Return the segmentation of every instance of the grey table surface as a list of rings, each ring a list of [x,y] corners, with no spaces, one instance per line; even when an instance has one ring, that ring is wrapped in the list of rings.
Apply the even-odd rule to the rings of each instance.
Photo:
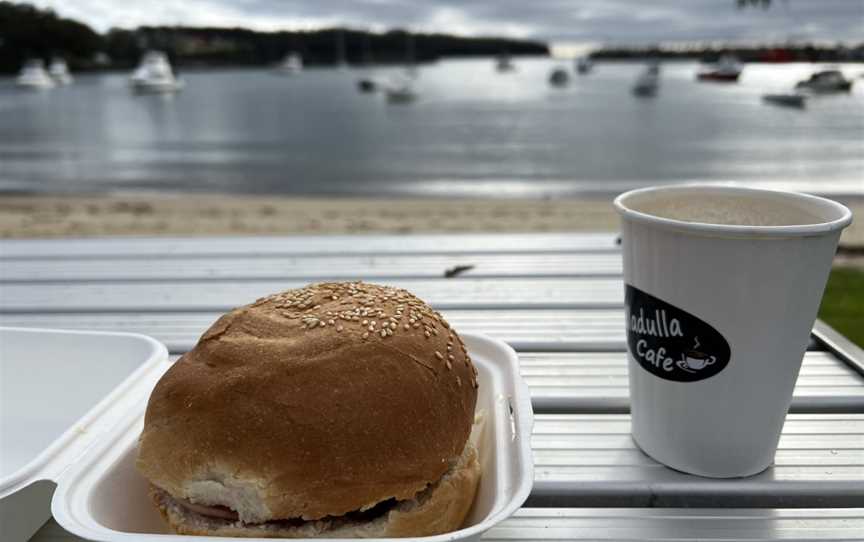
[[[536,465],[536,484],[525,508],[484,535],[486,540],[864,540],[864,381],[861,351],[828,330],[806,355],[774,466],[758,476],[740,480],[713,480],[686,475],[661,466],[637,450],[629,437],[628,395],[624,347],[620,256],[612,234],[528,234],[524,235],[470,235],[195,238],[150,238],[0,241],[0,325],[128,331],[147,333],[166,343],[175,356],[189,349],[203,330],[223,311],[270,292],[317,280],[352,279],[378,280],[406,287],[429,299],[458,330],[486,333],[509,343],[520,352],[521,371],[530,389],[537,416],[532,442]],[[36,541],[71,541],[76,539],[51,520],[32,539]],[[445,271],[464,266],[454,278],[444,278]]]

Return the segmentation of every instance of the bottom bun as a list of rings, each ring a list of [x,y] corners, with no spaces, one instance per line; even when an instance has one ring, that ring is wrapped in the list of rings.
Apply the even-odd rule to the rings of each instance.
[[[461,527],[472,505],[476,493],[481,471],[476,447],[469,440],[458,460],[440,479],[411,500],[378,504],[379,514],[373,510],[311,521],[291,520],[272,521],[259,524],[247,524],[234,520],[216,518],[200,514],[185,507],[165,491],[151,486],[151,496],[170,527],[178,534],[228,537],[263,538],[359,538],[415,537],[435,535],[453,531]]]

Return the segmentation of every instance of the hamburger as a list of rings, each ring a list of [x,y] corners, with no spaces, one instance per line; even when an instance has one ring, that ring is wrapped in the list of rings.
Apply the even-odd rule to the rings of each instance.
[[[472,505],[480,476],[474,419],[478,385],[477,372],[460,337],[441,315],[406,290],[359,282],[317,284],[268,296],[223,315],[204,333],[197,344],[167,371],[152,391],[139,444],[137,468],[150,483],[152,499],[170,528],[180,534],[238,537],[398,537],[435,535],[460,528]]]

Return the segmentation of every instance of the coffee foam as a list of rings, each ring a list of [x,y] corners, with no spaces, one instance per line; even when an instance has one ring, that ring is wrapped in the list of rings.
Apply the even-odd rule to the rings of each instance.
[[[758,226],[790,226],[823,223],[825,219],[804,209],[790,201],[782,201],[766,198],[757,198],[715,194],[695,195],[657,195],[651,199],[631,202],[628,206],[635,211],[658,217],[686,222],[725,225]]]

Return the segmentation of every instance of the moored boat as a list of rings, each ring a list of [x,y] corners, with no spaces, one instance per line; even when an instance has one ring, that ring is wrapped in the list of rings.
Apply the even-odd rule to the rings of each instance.
[[[44,62],[40,59],[30,59],[25,63],[16,79],[16,84],[20,87],[34,89],[46,89],[53,88],[56,83],[50,76],[44,67]]]
[[[130,85],[133,90],[140,93],[171,93],[180,91],[184,86],[184,82],[176,77],[166,55],[158,51],[149,51],[143,56],[140,64],[130,77]]]
[[[72,83],[73,79],[69,71],[68,66],[64,59],[57,57],[55,57],[52,61],[48,69],[48,72],[52,79],[58,84],[63,85],[67,85]]]
[[[559,67],[552,70],[549,75],[548,80],[551,85],[557,87],[561,87],[565,86],[569,84],[570,76],[568,72],[563,68]]]
[[[301,55],[295,52],[291,52],[285,56],[283,60],[277,65],[275,69],[277,73],[284,75],[293,75],[302,71],[303,67],[303,61]]]
[[[794,88],[816,93],[826,93],[849,92],[853,85],[853,81],[846,78],[840,70],[832,69],[819,71],[813,74],[806,80],[798,82]]]
[[[582,56],[578,58],[577,57],[575,65],[577,73],[583,75],[590,73],[593,68],[593,62],[590,57],[586,56]]]
[[[800,109],[806,107],[806,96],[799,93],[769,93],[762,96],[763,101],[770,104],[786,107],[798,108]]]
[[[632,89],[633,94],[640,97],[648,97],[656,95],[659,88],[659,74],[660,72],[659,65],[655,63],[647,67],[637,78]]]
[[[697,79],[701,81],[728,82],[737,82],[743,69],[741,65],[735,57],[729,55],[725,55],[719,59],[717,63],[709,65],[697,73]]]

